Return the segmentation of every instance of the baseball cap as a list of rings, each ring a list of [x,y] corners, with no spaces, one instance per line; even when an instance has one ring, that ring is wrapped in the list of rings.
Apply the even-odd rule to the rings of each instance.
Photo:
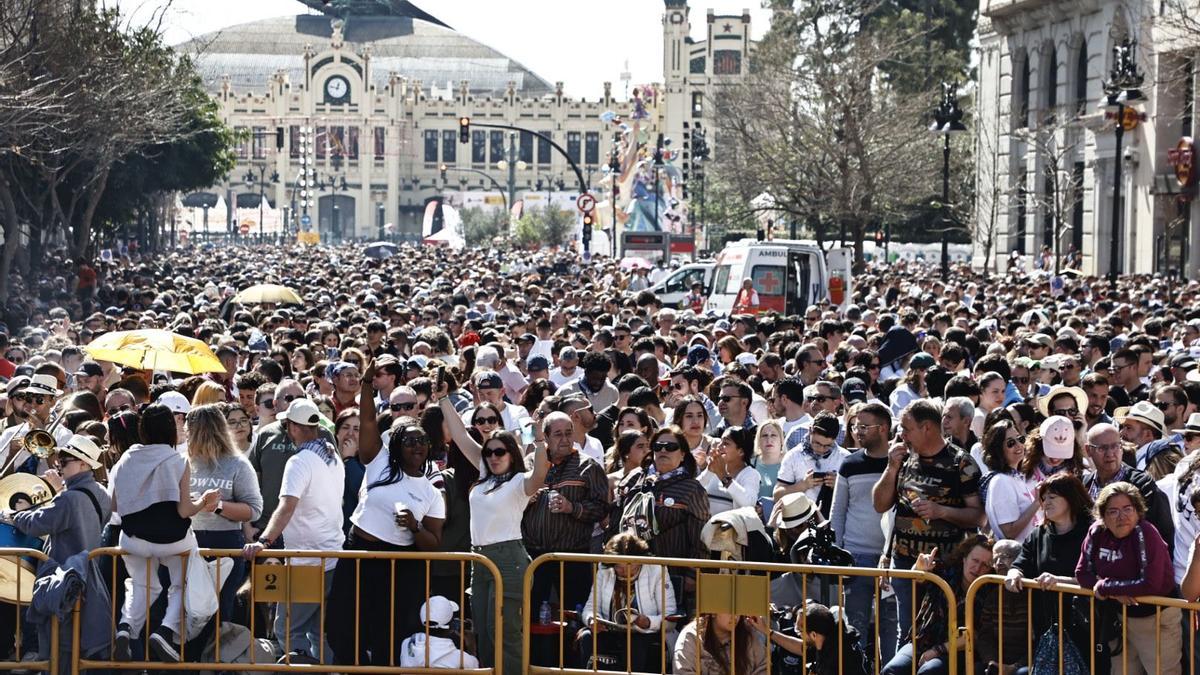
[[[476,384],[477,389],[497,389],[502,388],[502,381],[498,373],[492,372],[484,372],[477,375]]]
[[[546,356],[537,353],[536,355],[530,356],[527,361],[527,369],[530,371],[541,371],[549,369],[549,361]]]
[[[516,339],[518,343],[527,342],[533,343],[537,341],[537,336],[531,333],[525,333]]]
[[[736,357],[737,362],[743,365],[750,366],[754,366],[758,365],[758,357],[752,352],[743,352]]]
[[[90,377],[99,376],[103,376],[103,371],[101,365],[94,361],[83,361],[78,369],[74,374],[77,376],[85,376]]]
[[[925,352],[918,352],[913,355],[909,362],[909,368],[918,369],[927,369],[935,365],[935,361],[931,355]]]
[[[842,393],[847,403],[858,402],[864,402],[868,400],[868,389],[866,383],[860,378],[852,377],[846,379],[841,386]]]
[[[442,627],[448,627],[454,615],[459,609],[459,605],[443,596],[431,596],[428,601],[424,603],[419,611],[419,616],[422,622],[427,623],[431,626]]]
[[[576,349],[572,347],[564,347],[560,350],[559,357],[559,361],[573,361],[578,360],[579,357]]]
[[[182,394],[176,391],[166,391],[155,402],[165,406],[175,414],[186,414],[190,412],[191,406],[187,398]]]
[[[301,398],[293,400],[287,409],[284,417],[289,421],[304,426],[315,426],[319,423],[320,413],[315,404],[310,400]]]
[[[695,344],[688,350],[687,359],[688,365],[693,366],[711,359],[711,353],[708,348],[703,345]]]
[[[1055,415],[1044,420],[1040,427],[1044,452],[1048,457],[1056,459],[1068,459],[1074,456],[1075,440],[1075,432],[1073,423],[1067,417]]]

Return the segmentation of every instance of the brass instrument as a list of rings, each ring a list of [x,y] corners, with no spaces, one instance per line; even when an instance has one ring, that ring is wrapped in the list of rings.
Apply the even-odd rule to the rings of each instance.
[[[22,448],[31,455],[44,460],[49,458],[55,452],[57,445],[53,432],[62,421],[65,415],[61,413],[54,418],[46,429],[32,428],[22,439]]]

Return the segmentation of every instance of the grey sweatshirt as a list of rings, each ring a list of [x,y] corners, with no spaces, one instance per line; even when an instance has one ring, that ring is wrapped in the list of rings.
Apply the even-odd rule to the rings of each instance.
[[[180,483],[188,460],[173,447],[165,444],[135,444],[124,453],[110,472],[110,493],[116,496],[118,513],[122,516],[139,512],[155,504],[163,502],[179,502]]]
[[[252,511],[251,522],[259,518],[262,512],[263,500],[255,471],[247,458],[241,455],[232,455],[219,458],[215,463],[191,460],[190,491],[194,499],[208,490],[213,489],[220,489],[222,501],[240,502],[249,505]],[[194,531],[214,531],[241,530],[241,524],[214,513],[202,512],[193,517],[192,526]]]

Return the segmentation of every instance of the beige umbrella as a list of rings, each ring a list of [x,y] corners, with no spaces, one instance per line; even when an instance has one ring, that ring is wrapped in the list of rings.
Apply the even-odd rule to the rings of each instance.
[[[302,298],[293,290],[285,286],[273,284],[259,284],[245,289],[236,294],[232,300],[242,304],[303,304]]]

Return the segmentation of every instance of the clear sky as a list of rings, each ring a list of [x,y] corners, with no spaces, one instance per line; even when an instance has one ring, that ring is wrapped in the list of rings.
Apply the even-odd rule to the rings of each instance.
[[[662,0],[414,0],[414,4],[467,36],[492,47],[530,68],[550,82],[563,81],[567,95],[596,99],[602,94],[604,81],[614,82],[614,95],[624,97],[621,75],[627,63],[633,85],[662,80]],[[275,16],[303,13],[309,10],[296,0],[115,0],[135,23],[146,23],[163,7],[167,7],[163,24],[168,41],[174,44],[227,26]],[[743,9],[751,10],[754,38],[759,38],[769,25],[769,12],[760,8],[760,0],[690,0],[692,37],[703,40],[706,28],[705,16],[710,7],[718,14],[741,14]]]

